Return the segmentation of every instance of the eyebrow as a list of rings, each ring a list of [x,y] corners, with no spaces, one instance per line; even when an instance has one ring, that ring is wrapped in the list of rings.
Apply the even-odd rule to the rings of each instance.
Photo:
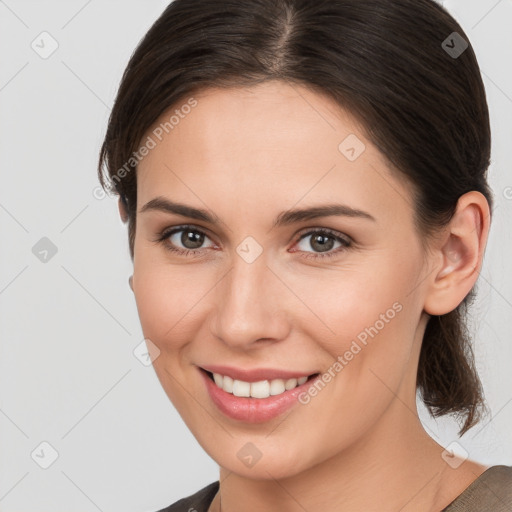
[[[344,205],[340,204],[327,204],[299,209],[293,209],[281,212],[276,218],[273,224],[273,228],[289,225],[300,222],[328,216],[341,216],[367,219],[376,222],[375,218],[367,212]],[[218,216],[206,210],[171,201],[163,197],[159,196],[152,199],[143,206],[139,211],[140,214],[148,211],[160,211],[194,219],[206,222],[212,224],[220,224],[221,220]]]

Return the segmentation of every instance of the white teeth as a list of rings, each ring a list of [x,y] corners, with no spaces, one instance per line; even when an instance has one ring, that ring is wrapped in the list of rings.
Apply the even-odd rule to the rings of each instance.
[[[214,373],[213,375],[215,383],[216,383],[218,387],[222,388],[223,386],[223,376],[219,374]]]
[[[250,396],[250,392],[251,384],[247,382],[236,380],[234,380],[232,390],[233,395],[241,397],[248,397]]]
[[[285,382],[285,389],[288,390],[295,388],[297,385],[297,379],[293,378],[289,379]]]
[[[284,380],[280,379],[275,379],[270,382],[270,395],[277,395],[283,393],[285,390],[285,384]]]
[[[250,384],[250,396],[256,398],[266,398],[270,395],[269,390],[270,392],[270,385],[268,380],[263,380],[265,381],[254,382]]]
[[[233,393],[233,386],[234,382],[232,378],[228,376],[219,376],[223,379],[222,382],[222,387],[226,392]]]
[[[308,378],[307,376],[301,377],[299,379],[293,378],[285,380],[281,379],[265,380],[251,383],[234,379],[228,376],[223,376],[213,372],[213,377],[216,385],[225,391],[239,397],[268,398],[269,396],[278,395],[288,390],[294,389],[298,385],[304,384]]]

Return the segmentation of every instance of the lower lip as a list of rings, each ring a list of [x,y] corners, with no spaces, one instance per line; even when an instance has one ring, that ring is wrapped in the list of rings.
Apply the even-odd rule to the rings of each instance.
[[[233,419],[250,423],[260,423],[265,422],[277,417],[298,403],[298,396],[307,388],[309,388],[320,375],[311,379],[291,390],[286,391],[278,395],[272,395],[267,398],[238,397],[219,388],[204,370],[200,369],[200,372],[205,382],[210,397],[221,412]]]

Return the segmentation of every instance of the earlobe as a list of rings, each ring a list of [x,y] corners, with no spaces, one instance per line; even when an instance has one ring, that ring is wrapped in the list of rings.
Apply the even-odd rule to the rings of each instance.
[[[118,202],[118,207],[120,216],[123,223],[125,223],[128,219],[128,215],[124,204],[121,198],[122,197],[119,197]]]
[[[488,203],[484,195],[474,190],[465,194],[459,199],[456,212],[446,229],[446,234],[437,251],[437,258],[441,263],[436,266],[431,274],[430,284],[425,301],[424,310],[430,315],[444,315],[454,310],[463,300],[473,287],[478,277],[483,260],[490,222],[490,213]]]

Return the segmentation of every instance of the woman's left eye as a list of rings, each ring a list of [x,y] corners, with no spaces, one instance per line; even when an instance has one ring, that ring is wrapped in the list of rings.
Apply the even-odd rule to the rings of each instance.
[[[347,236],[332,230],[324,228],[320,229],[311,230],[304,234],[302,234],[298,242],[299,244],[311,236],[309,243],[306,245],[314,249],[316,248],[320,249],[321,253],[310,253],[303,257],[310,258],[320,258],[333,257],[342,252],[351,246],[352,240]],[[337,250],[331,252],[331,250],[336,242],[339,244]]]
[[[311,237],[310,241],[297,251],[307,253],[302,257],[316,259],[334,256],[351,246],[352,240],[347,236],[332,230],[325,228],[318,228],[301,234],[299,240],[295,243],[298,245],[303,244],[306,239]],[[165,248],[170,251],[185,256],[195,257],[202,255],[203,244],[206,239],[210,240],[208,236],[202,231],[192,226],[181,226],[168,230],[161,232],[155,242],[164,244]],[[307,248],[311,248],[320,252],[308,253]],[[184,248],[177,246],[178,244],[181,244]],[[338,242],[338,247],[333,246]],[[215,246],[212,241],[211,247]]]

